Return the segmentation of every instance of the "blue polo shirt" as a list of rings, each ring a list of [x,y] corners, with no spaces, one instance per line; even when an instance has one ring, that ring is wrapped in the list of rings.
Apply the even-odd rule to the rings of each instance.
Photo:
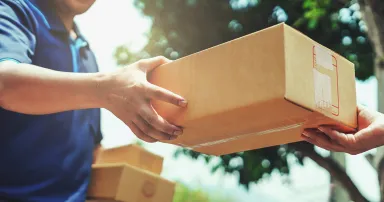
[[[22,114],[0,109],[0,201],[9,200],[52,202],[59,201],[85,201],[93,156],[94,145],[100,143],[102,136],[100,129],[100,109],[77,110],[45,115],[32,115]],[[75,40],[71,39],[68,32],[54,10],[47,5],[50,0],[0,0],[0,61],[7,60],[36,65],[45,68],[66,72],[97,72],[98,69],[95,58],[86,40],[76,27],[75,31],[79,37]]]

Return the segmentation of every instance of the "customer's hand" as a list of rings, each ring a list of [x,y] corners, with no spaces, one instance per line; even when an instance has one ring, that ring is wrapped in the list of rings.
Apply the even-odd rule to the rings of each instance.
[[[148,73],[155,68],[171,61],[163,57],[155,57],[153,58],[141,60],[117,71],[110,74],[108,80],[107,84],[102,87],[107,93],[107,99],[106,108],[114,114],[127,125],[138,138],[147,142],[155,142],[159,140],[168,140],[177,138],[177,136],[182,134],[182,128],[169,123],[159,115],[157,113],[151,105],[150,100],[160,100],[182,107],[186,107],[187,103],[185,99],[167,90],[154,85],[147,81],[147,73]]]
[[[338,152],[345,152],[353,155],[358,154],[383,145],[384,143],[384,115],[376,111],[373,111],[361,106],[358,106],[358,122],[359,126],[357,132],[354,134],[345,134],[341,132],[334,130],[329,126],[323,126],[316,129],[307,129],[303,132],[302,137],[308,142],[327,150]]]

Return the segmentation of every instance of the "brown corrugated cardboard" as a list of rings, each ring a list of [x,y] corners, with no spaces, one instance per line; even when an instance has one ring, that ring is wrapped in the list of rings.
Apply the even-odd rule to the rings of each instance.
[[[354,65],[341,56],[317,43],[301,33],[283,23],[185,57],[159,67],[155,69],[149,78],[150,82],[181,95],[188,100],[188,107],[183,109],[161,101],[153,101],[153,105],[159,114],[170,122],[184,127],[184,134],[175,140],[165,142],[187,147],[206,154],[220,155],[301,141],[300,135],[303,128],[314,127],[323,124],[331,124],[345,131],[352,131],[357,126],[356,109],[356,97]]]
[[[162,178],[155,174],[127,164],[101,164],[97,165],[93,165],[90,185],[88,191],[88,197],[93,199],[104,200],[127,202],[172,202],[175,189],[175,183]]]
[[[162,157],[148,151],[140,146],[133,144],[122,146],[113,148],[103,149],[98,152],[95,164],[118,163],[126,163],[131,165],[157,174],[161,174],[162,170],[163,163],[163,159]]]

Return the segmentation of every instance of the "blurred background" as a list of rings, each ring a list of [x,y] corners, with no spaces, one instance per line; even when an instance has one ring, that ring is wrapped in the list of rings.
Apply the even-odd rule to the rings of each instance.
[[[384,111],[384,92],[382,80],[384,69],[384,5],[383,0],[200,0],[97,0],[94,6],[86,13],[75,19],[89,42],[96,55],[101,71],[111,71],[141,59],[159,55],[163,55],[173,60],[282,22],[294,27],[316,41],[342,55],[355,64],[358,102],[375,110]],[[383,188],[384,178],[380,173],[384,173],[383,149],[379,148],[354,156],[342,153],[332,153],[302,142],[217,157],[203,155],[171,145],[160,143],[151,144],[139,143],[145,148],[165,158],[162,176],[179,183],[174,202],[248,202],[252,201],[273,202],[313,202],[382,201]],[[138,142],[128,127],[107,110],[102,110],[102,129],[105,137],[102,143],[104,147],[114,147]]]

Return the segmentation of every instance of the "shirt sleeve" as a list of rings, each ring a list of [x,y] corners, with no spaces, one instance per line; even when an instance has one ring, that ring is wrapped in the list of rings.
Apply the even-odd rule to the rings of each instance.
[[[36,38],[34,34],[34,19],[32,13],[24,2],[16,0],[1,0],[0,3],[0,62],[6,60],[10,60],[17,61],[21,63],[32,63],[32,58],[36,44]]]

